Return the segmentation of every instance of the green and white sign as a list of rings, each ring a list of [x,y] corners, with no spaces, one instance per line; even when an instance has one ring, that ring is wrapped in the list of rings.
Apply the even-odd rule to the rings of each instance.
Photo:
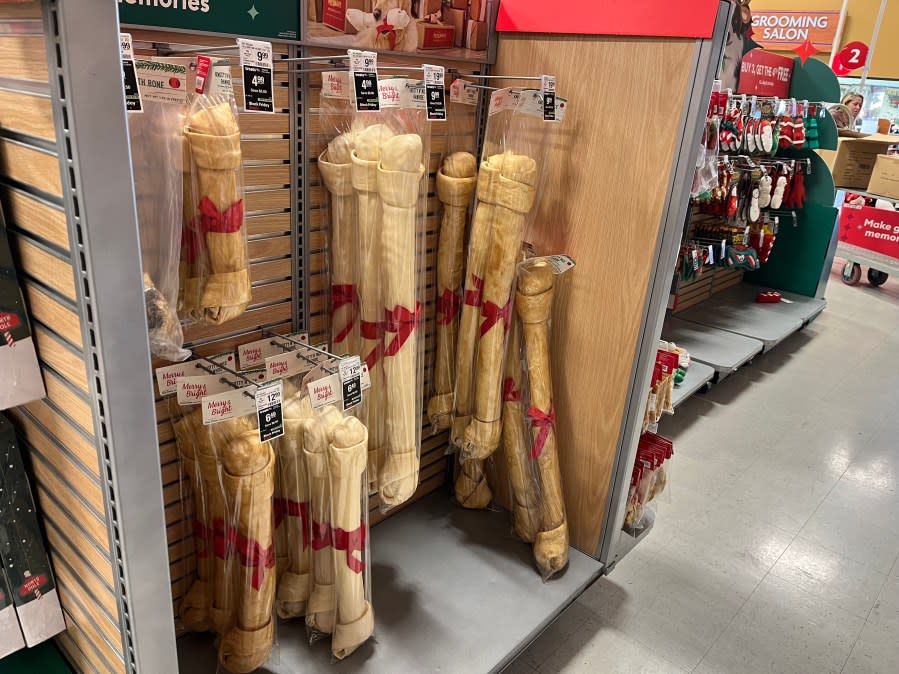
[[[169,28],[288,40],[298,40],[300,33],[299,0],[118,0],[120,23],[152,27]]]

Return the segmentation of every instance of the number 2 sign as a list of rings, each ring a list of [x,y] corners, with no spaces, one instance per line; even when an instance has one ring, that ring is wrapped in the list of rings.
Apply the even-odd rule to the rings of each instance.
[[[839,52],[834,60],[832,68],[836,74],[841,76],[846,75],[850,72],[864,66],[867,61],[869,50],[868,46],[864,43],[859,41],[855,41],[848,44]]]

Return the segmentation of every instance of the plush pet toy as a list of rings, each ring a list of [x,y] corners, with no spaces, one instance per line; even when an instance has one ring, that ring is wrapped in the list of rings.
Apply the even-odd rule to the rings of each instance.
[[[355,46],[362,48],[383,50],[411,52],[418,48],[418,36],[416,23],[412,17],[411,0],[375,0],[372,12],[367,13],[357,9],[347,9],[346,18],[356,29],[358,33]]]

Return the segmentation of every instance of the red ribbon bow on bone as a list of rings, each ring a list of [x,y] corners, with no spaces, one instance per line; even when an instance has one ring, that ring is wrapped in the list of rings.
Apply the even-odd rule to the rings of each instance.
[[[554,428],[556,418],[554,408],[550,409],[549,413],[545,413],[534,407],[528,409],[528,416],[532,421],[532,425],[539,429],[537,437],[535,438],[530,457],[535,460],[540,456],[544,448],[550,430]]]
[[[503,388],[503,401],[508,402],[517,402],[521,400],[521,394],[520,390],[515,389],[515,382],[510,376],[504,379]]]
[[[355,317],[355,307],[357,303],[357,295],[355,286],[351,284],[337,284],[331,286],[331,304],[332,316],[334,316],[339,309],[347,305],[352,305],[354,309],[351,313],[347,323],[334,338],[335,343],[343,342],[351,332],[354,322]]]
[[[235,233],[241,230],[244,219],[244,204],[242,198],[223,211],[219,211],[210,198],[204,196],[200,201],[198,207],[200,215],[189,223],[182,233],[182,256],[187,264],[193,264],[198,256],[204,252],[206,248],[205,234],[210,233]]]
[[[436,309],[439,317],[437,320],[437,325],[446,325],[451,323],[457,316],[461,307],[461,303],[462,299],[460,293],[451,291],[449,288],[445,288],[442,294],[437,298]]]
[[[273,505],[274,525],[276,529],[281,524],[285,517],[300,517],[302,522],[301,526],[303,535],[303,550],[310,546],[309,515],[309,506],[308,502],[298,502],[283,498],[273,498]]]
[[[480,336],[482,337],[495,325],[502,319],[503,323],[504,329],[508,329],[511,307],[511,300],[501,307],[489,301],[485,302],[482,308],[482,316],[485,318],[480,327]]]

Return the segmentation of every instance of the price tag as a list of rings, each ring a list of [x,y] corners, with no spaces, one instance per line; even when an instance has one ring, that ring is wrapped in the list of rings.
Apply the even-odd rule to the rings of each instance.
[[[127,33],[120,33],[120,50],[122,63],[126,108],[128,112],[142,112],[142,100],[134,63],[133,45],[132,36]]]
[[[237,40],[239,49],[243,74],[244,94],[244,110],[248,112],[262,112],[273,113],[274,109],[272,76],[273,66],[271,43],[241,38]]]
[[[441,66],[423,64],[426,98],[427,120],[445,121],[447,117],[445,99],[445,69]]]
[[[556,121],[556,104],[555,100],[556,88],[556,77],[548,75],[541,75],[541,92],[543,96],[543,117],[545,121]]]
[[[199,94],[203,94],[205,90],[207,80],[211,66],[212,61],[210,57],[205,55],[197,55],[197,70],[195,80],[195,92]]]
[[[256,412],[255,396],[253,392],[256,387],[249,387],[241,389],[223,392],[203,397],[201,400],[203,425],[209,425],[230,419],[250,415]]]
[[[467,105],[476,106],[478,102],[478,96],[479,90],[462,79],[455,79],[450,86],[450,102]]]
[[[362,366],[360,356],[352,356],[347,358],[342,359],[339,364],[339,378],[342,390],[343,409],[345,411],[362,403],[362,386],[361,382]]]
[[[239,371],[247,371],[265,367],[267,357],[287,353],[287,351],[295,348],[295,342],[308,343],[308,333],[294,333],[286,336],[290,339],[272,335],[266,338],[238,346]]]
[[[283,385],[281,380],[277,380],[271,383],[258,387],[255,394],[260,438],[260,442],[266,442],[284,435],[283,410],[282,404],[283,400]]]
[[[347,50],[350,58],[350,71],[353,77],[355,97],[355,106],[357,111],[376,111],[380,110],[377,70],[377,58],[376,53],[356,50]]]
[[[558,255],[546,256],[547,261],[552,265],[555,274],[563,274],[576,266],[574,259],[567,255],[562,254]]]
[[[178,389],[178,380],[183,377],[223,372],[222,368],[216,367],[205,361],[188,361],[158,368],[156,370],[157,383],[160,395],[165,396],[176,393]],[[234,354],[227,352],[210,357],[212,361],[231,367],[234,362]]]

